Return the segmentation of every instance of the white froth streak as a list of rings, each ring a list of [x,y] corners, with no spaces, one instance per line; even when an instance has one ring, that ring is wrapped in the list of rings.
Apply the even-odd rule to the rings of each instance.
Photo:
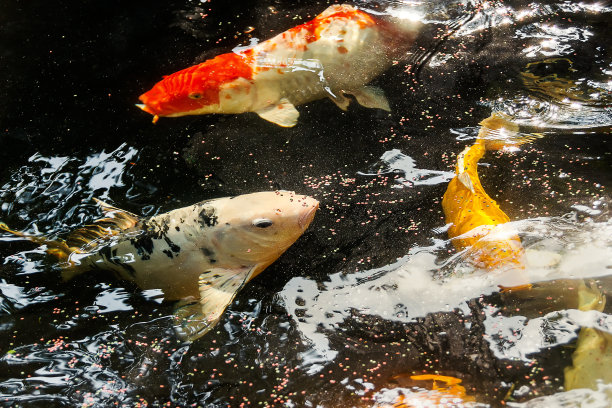
[[[475,271],[467,265],[461,264],[454,269],[458,272],[455,276],[442,280],[433,279],[434,274],[440,268],[434,251],[445,246],[444,240],[431,247],[412,249],[407,256],[386,267],[349,274],[337,273],[330,276],[330,282],[323,283],[323,289],[319,289],[317,283],[310,279],[299,277],[290,280],[280,294],[289,314],[293,315],[298,328],[306,340],[312,344],[312,349],[302,362],[314,372],[323,367],[322,363],[333,360],[337,352],[331,349],[326,334],[319,329],[332,330],[355,310],[365,315],[376,315],[390,321],[409,322],[433,312],[448,312],[458,309],[469,315],[468,300],[499,291],[499,285],[511,286],[512,271],[491,272]],[[544,217],[507,223],[503,227],[515,229],[523,236],[532,236],[540,239],[527,248],[525,271],[531,283],[562,279],[579,279],[600,277],[612,274],[612,219],[607,222],[578,224],[558,217]],[[602,316],[583,318],[583,311],[569,317],[577,326],[597,326],[593,321]],[[538,321],[533,321],[534,328],[538,327]],[[514,358],[523,356],[515,353]],[[606,327],[598,327],[606,332]]]

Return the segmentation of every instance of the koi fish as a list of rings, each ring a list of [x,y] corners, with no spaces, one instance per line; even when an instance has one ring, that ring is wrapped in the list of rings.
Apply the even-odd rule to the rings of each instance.
[[[394,59],[400,58],[411,47],[419,27],[419,23],[393,23],[382,20],[349,5],[333,5],[309,22],[299,25],[254,46],[227,53],[167,76],[139,98],[142,103],[137,106],[154,116],[154,123],[161,117],[173,117],[217,113],[231,114],[254,112],[264,119],[283,127],[293,127],[297,122],[299,114],[295,106],[328,97],[342,110],[346,110],[350,102],[346,95],[352,95],[362,106],[390,111],[389,104],[381,89],[366,85],[392,65]]]
[[[455,377],[432,374],[425,374],[423,375],[410,375],[408,379],[404,379],[405,375],[398,375],[393,378],[395,382],[405,382],[411,386],[402,386],[402,392],[396,397],[392,403],[375,404],[374,408],[399,408],[422,407],[439,407],[448,405],[457,406],[470,405],[475,402],[475,398],[467,395],[465,387],[461,386],[462,380]],[[432,381],[432,386],[424,390],[415,390],[414,385],[422,381]]]
[[[451,180],[443,197],[442,205],[446,220],[450,226],[448,234],[457,250],[468,249],[467,257],[477,267],[490,270],[509,268],[520,270],[524,269],[524,250],[519,237],[515,232],[499,227],[511,220],[481,186],[476,166],[487,150],[496,150],[512,144],[517,145],[528,140],[517,136],[518,126],[497,115],[493,115],[481,122],[481,129],[475,143],[463,151],[458,157],[456,168],[456,177]]]
[[[572,355],[572,365],[564,368],[564,386],[566,390],[589,388],[595,390],[602,384],[612,384],[612,373],[609,368],[612,361],[612,334],[592,327],[582,327],[579,332],[575,350]],[[577,309],[585,312],[593,310],[602,313],[606,304],[606,297],[593,281],[587,286],[583,280],[578,285],[578,302]],[[612,391],[607,391],[608,396],[612,399]]]
[[[175,328],[180,337],[190,341],[199,338],[214,327],[239,290],[271,264],[300,237],[312,221],[318,206],[316,199],[289,192],[263,192],[206,201],[145,219],[97,200],[105,216],[94,223],[74,231],[64,240],[49,240],[43,237],[30,236],[11,230],[4,224],[0,224],[0,229],[47,246],[47,251],[59,258],[63,267],[62,276],[67,280],[90,269],[110,270],[121,278],[134,282],[143,289],[162,289],[165,300],[179,300],[175,312]]]

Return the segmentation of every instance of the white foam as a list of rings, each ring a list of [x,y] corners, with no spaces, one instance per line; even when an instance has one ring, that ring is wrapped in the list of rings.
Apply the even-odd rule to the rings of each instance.
[[[459,309],[469,313],[468,300],[499,291],[499,285],[512,286],[512,279],[517,275],[515,270],[505,270],[493,272],[475,271],[469,264],[458,262],[456,258],[445,259],[446,264],[451,264],[454,274],[444,279],[435,278],[441,267],[436,253],[449,246],[448,242],[437,241],[430,247],[412,248],[408,255],[387,267],[348,274],[336,273],[329,276],[330,281],[321,284],[307,278],[297,277],[288,282],[281,294],[288,312],[293,315],[301,335],[313,345],[304,364],[315,363],[320,368],[324,362],[333,360],[337,352],[330,347],[325,331],[334,329],[355,311],[363,315],[375,315],[391,321],[411,322],[430,313]],[[544,217],[508,223],[504,228],[518,231],[527,246],[525,275],[531,283],[560,279],[580,279],[612,275],[612,220],[598,223],[590,221],[579,223],[569,218],[555,217]],[[539,334],[535,333],[532,339],[534,346],[526,340],[504,355],[522,358],[526,353],[536,351],[543,345],[533,339]],[[595,324],[590,320],[573,314],[565,316],[572,335],[579,326]],[[505,321],[503,326],[512,327],[523,326],[524,322]],[[526,329],[525,334],[543,322],[534,319]],[[571,341],[570,335],[559,341]]]

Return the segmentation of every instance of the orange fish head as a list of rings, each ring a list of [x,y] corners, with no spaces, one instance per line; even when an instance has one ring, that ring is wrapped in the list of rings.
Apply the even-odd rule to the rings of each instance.
[[[250,80],[252,76],[252,69],[240,55],[230,53],[221,55],[215,58],[167,76],[150,90],[139,97],[142,104],[136,105],[146,112],[158,117],[173,117],[196,114],[219,113],[224,113],[221,105],[220,94],[229,84],[241,78]]]

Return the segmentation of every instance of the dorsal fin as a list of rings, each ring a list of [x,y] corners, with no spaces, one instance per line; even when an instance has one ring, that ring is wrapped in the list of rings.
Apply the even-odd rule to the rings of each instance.
[[[99,205],[103,212],[105,217],[95,220],[94,223],[75,230],[66,237],[66,246],[76,249],[87,252],[98,246],[100,242],[134,227],[138,224],[139,220],[138,216],[127,211],[117,208],[98,199],[94,198],[95,202]]]
[[[124,210],[117,208],[98,199],[94,198],[94,200],[100,207],[104,213],[105,217],[95,221],[96,225],[98,223],[112,224],[116,226],[119,230],[125,230],[134,227],[140,220],[138,216],[134,214]]]

